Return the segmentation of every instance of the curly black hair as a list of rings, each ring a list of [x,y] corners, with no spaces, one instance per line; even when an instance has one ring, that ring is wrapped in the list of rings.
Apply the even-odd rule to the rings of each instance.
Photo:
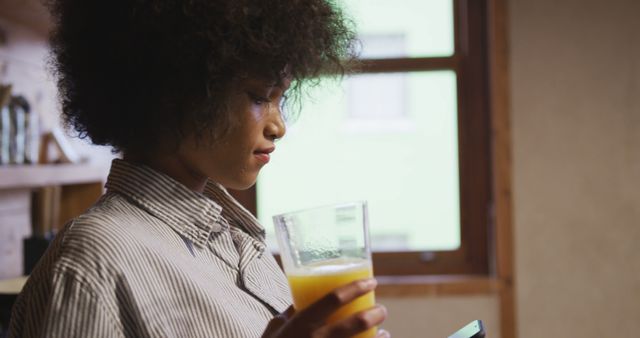
[[[113,146],[116,151],[133,152],[147,151],[160,141],[172,140],[178,144],[188,131],[215,133],[228,127],[231,113],[225,108],[232,83],[241,77],[261,77],[278,82],[286,76],[293,80],[292,90],[299,95],[301,83],[326,75],[343,75],[354,58],[354,31],[351,23],[331,0],[46,0],[55,24],[51,37],[51,66],[57,78],[63,117],[68,127],[74,128],[81,137],[89,137],[93,143]]]

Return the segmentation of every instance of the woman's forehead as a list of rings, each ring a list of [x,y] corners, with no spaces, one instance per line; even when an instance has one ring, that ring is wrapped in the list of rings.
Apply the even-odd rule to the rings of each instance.
[[[270,79],[263,77],[245,77],[238,82],[241,87],[250,87],[269,88],[278,87],[284,90],[288,89],[291,84],[292,79],[290,77],[286,77],[279,79]]]

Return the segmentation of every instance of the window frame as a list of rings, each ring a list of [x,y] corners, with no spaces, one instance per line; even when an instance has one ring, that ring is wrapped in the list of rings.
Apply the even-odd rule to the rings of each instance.
[[[459,249],[452,251],[431,251],[373,252],[373,261],[376,275],[400,276],[407,275],[449,275],[453,274],[476,275],[489,275],[491,268],[490,241],[494,220],[493,212],[491,135],[491,126],[489,81],[488,42],[489,24],[487,8],[487,0],[453,0],[454,26],[454,55],[447,57],[391,58],[383,59],[361,59],[356,73],[387,73],[450,70],[456,72],[457,84],[459,181],[460,185],[460,224],[461,244]],[[257,208],[255,185],[248,190],[230,192],[255,216]]]

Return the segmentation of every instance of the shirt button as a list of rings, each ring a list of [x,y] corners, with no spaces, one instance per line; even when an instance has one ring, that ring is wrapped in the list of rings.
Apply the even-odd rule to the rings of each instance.
[[[222,230],[222,226],[218,223],[213,223],[211,227],[211,231],[214,232],[220,232]]]

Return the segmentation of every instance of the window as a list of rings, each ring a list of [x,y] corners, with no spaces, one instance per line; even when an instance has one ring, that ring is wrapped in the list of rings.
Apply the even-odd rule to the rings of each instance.
[[[333,86],[329,83],[313,92],[311,101],[305,103],[299,120],[289,127],[288,135],[280,142],[272,163],[263,169],[256,188],[238,197],[269,227],[273,214],[319,205],[352,200],[368,200],[376,275],[444,274],[486,274],[489,270],[488,242],[491,220],[491,193],[486,32],[486,2],[478,0],[342,0],[343,4],[356,21],[362,46],[362,66],[360,72]]]

